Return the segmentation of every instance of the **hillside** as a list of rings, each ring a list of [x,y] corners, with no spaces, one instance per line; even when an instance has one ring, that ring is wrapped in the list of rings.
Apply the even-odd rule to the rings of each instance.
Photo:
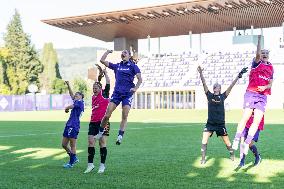
[[[62,49],[56,49],[58,56],[59,63],[59,67],[62,78],[67,80],[71,80],[77,76],[85,78],[87,77],[87,69],[95,64],[97,59],[96,54],[97,50],[103,50],[103,48],[95,47],[80,47],[82,48]]]

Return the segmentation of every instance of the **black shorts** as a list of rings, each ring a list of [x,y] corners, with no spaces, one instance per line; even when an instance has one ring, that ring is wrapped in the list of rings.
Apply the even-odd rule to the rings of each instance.
[[[219,135],[220,136],[226,136],[228,135],[227,132],[225,125],[225,124],[218,125],[214,125],[210,124],[207,123],[203,131],[204,132],[211,132],[213,133],[209,136],[211,137],[215,131],[218,138]]]
[[[98,134],[99,132],[99,130],[101,122],[100,121],[98,122],[90,122],[89,124],[89,128],[88,135],[92,135],[94,136]],[[109,121],[105,127],[104,126],[104,131],[103,135],[108,136],[109,136],[110,125]]]

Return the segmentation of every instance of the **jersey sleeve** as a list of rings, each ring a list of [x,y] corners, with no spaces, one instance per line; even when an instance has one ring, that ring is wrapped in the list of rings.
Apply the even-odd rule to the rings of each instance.
[[[226,92],[225,92],[221,94],[222,98],[225,100],[227,97]]]
[[[139,68],[135,63],[134,65],[134,75],[139,74],[137,73],[141,73],[140,69]]]
[[[114,64],[110,62],[109,63],[108,69],[109,68],[116,71],[117,70],[118,64]]]
[[[252,62],[251,68],[255,68],[259,65],[261,61],[257,62],[255,61],[255,57]]]
[[[213,94],[208,90],[206,93],[207,98],[208,102],[211,98],[212,99]]]
[[[110,88],[110,84],[106,84],[105,87],[104,91],[103,92],[103,97],[108,98],[109,98]]]

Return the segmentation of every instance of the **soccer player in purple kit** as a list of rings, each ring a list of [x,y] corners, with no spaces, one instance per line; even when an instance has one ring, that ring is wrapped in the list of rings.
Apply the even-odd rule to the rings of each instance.
[[[128,50],[122,50],[121,57],[122,61],[118,63],[114,64],[110,62],[106,61],[107,56],[113,51],[108,49],[101,58],[100,62],[110,69],[114,70],[115,76],[115,85],[114,90],[109,103],[106,113],[101,123],[100,131],[96,138],[101,138],[104,131],[104,127],[110,119],[112,113],[121,102],[122,104],[122,119],[121,121],[117,139],[116,144],[120,145],[126,128],[128,115],[131,108],[132,98],[133,100],[133,95],[138,89],[142,82],[141,72],[138,66],[128,59],[132,56]],[[134,77],[138,80],[135,86],[134,82]]]
[[[77,137],[79,133],[80,125],[80,119],[81,115],[84,110],[84,100],[83,102],[84,95],[80,92],[76,92],[74,95],[69,84],[69,81],[65,81],[69,91],[69,93],[73,101],[73,104],[68,106],[64,109],[67,114],[71,108],[71,111],[70,116],[67,122],[63,133],[62,146],[66,151],[70,158],[69,162],[63,165],[64,168],[72,168],[75,163],[79,162],[79,160],[76,155],[76,147]],[[69,148],[68,144],[69,145],[71,146]]]
[[[251,116],[254,111],[254,115],[253,122],[250,127],[245,141],[243,145],[244,154],[247,155],[249,149],[249,145],[253,139],[256,132],[264,114],[267,102],[267,95],[271,95],[271,90],[273,79],[273,74],[274,72],[272,64],[268,61],[269,55],[269,50],[261,50],[261,37],[259,34],[258,39],[257,50],[255,59],[253,61],[251,69],[249,76],[249,83],[246,92],[244,96],[244,110],[242,118],[238,125],[236,134],[232,146],[234,150],[238,149],[240,138],[247,122]]]
[[[232,148],[231,143],[229,139],[225,125],[225,113],[224,102],[226,98],[227,98],[233,87],[235,85],[239,78],[241,78],[243,74],[247,72],[247,68],[243,68],[241,71],[224,93],[221,93],[221,85],[217,83],[214,84],[213,89],[213,93],[210,92],[206,84],[205,77],[204,79],[203,73],[203,69],[199,66],[198,65],[198,70],[203,85],[204,91],[207,97],[208,103],[208,117],[206,125],[203,131],[202,143],[201,148],[201,156],[202,154],[201,164],[205,164],[206,162],[206,155],[208,139],[212,136],[215,131],[217,136],[221,136],[230,154],[230,158],[233,162],[234,160],[234,152]]]

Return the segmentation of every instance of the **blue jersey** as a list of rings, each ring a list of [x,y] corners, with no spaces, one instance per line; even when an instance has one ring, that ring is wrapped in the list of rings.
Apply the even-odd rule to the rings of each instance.
[[[74,106],[72,110],[71,111],[70,116],[66,124],[67,127],[73,128],[78,131],[79,131],[80,127],[80,118],[82,114],[82,113],[84,110],[84,101],[82,100],[74,100],[73,102],[73,106]]]
[[[139,73],[141,73],[140,70],[137,65],[130,61],[125,62],[121,61],[121,62],[116,64],[110,63],[109,64],[109,68],[113,70],[114,70],[116,82],[115,83],[114,92],[116,92],[125,93],[130,91],[130,89],[135,87],[135,84],[133,83],[135,75]]]

